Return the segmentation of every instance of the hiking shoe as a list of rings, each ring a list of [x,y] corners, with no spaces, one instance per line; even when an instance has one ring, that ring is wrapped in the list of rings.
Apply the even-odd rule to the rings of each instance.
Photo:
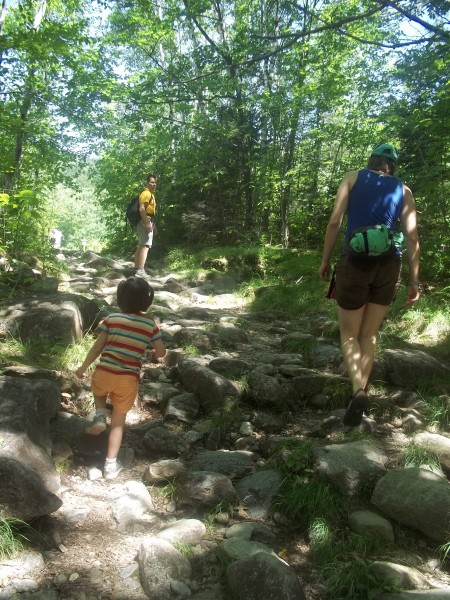
[[[144,269],[137,269],[135,275],[137,277],[143,277],[143,278],[147,277],[147,275]]]
[[[105,417],[101,415],[96,415],[93,420],[92,425],[86,428],[85,433],[91,434],[93,435],[97,435],[105,431],[106,430],[106,426]]]
[[[109,480],[114,479],[116,478],[123,469],[123,467],[119,460],[114,461],[116,462],[110,463],[105,462],[104,469],[104,478]]]
[[[353,396],[350,400],[347,410],[343,418],[343,425],[351,427],[356,427],[360,425],[362,421],[363,417],[363,413],[368,409],[369,405],[369,399],[365,396]]]

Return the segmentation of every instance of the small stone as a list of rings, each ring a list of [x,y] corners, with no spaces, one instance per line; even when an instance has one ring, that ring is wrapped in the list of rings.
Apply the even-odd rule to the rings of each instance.
[[[242,422],[239,429],[239,433],[244,436],[248,436],[252,434],[253,432],[253,427],[250,421],[245,421],[243,422]]]

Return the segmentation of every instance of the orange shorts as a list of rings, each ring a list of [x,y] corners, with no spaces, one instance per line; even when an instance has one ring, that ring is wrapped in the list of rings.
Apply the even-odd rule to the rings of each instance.
[[[94,395],[98,397],[102,397],[109,396],[114,409],[121,413],[127,413],[133,406],[138,392],[139,380],[134,376],[126,374],[117,374],[111,373],[102,369],[95,369],[91,383],[91,388]]]

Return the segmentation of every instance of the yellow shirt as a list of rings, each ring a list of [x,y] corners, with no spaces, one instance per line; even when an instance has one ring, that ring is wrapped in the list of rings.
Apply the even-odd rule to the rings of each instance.
[[[146,214],[150,216],[154,216],[156,208],[156,202],[155,195],[146,188],[139,196],[139,204],[148,203],[146,209]]]

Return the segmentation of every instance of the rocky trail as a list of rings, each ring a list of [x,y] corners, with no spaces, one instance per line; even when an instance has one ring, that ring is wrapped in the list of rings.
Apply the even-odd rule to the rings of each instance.
[[[378,358],[373,377],[380,383],[371,413],[357,430],[345,430],[341,422],[349,389],[336,336],[336,324],[319,311],[294,320],[279,312],[253,313],[234,292],[236,282],[230,274],[217,272],[204,282],[184,282],[175,275],[149,269],[147,278],[156,291],[152,312],[162,330],[169,353],[164,365],[145,362],[138,403],[129,413],[120,458],[125,467],[116,480],[107,482],[101,475],[107,435],[89,436],[83,433],[93,412],[88,382],[41,369],[3,365],[0,380],[0,504],[16,514],[32,516],[33,529],[23,530],[31,543],[19,557],[0,560],[0,599],[35,600],[242,600],[322,600],[347,597],[330,593],[330,578],[316,562],[306,517],[283,510],[276,500],[290,469],[297,473],[297,448],[307,447],[311,458],[298,482],[299,487],[313,478],[327,483],[345,499],[346,520],[335,524],[344,540],[351,530],[380,540],[378,556],[370,563],[378,580],[379,594],[366,587],[348,597],[385,599],[450,598],[450,574],[437,549],[449,540],[450,490],[450,440],[447,431],[426,421],[426,400],[415,391],[420,381],[436,381],[431,393],[450,404],[450,368],[419,349],[389,349]],[[120,279],[132,274],[131,264],[88,254],[66,257],[70,272],[63,281],[42,283],[30,297],[0,307],[5,330],[49,335],[63,341],[85,329],[89,314],[94,322],[115,308],[115,289]],[[404,467],[403,454],[411,444],[436,458],[436,463]],[[336,572],[361,559],[353,556],[335,566]],[[34,480],[38,464],[42,481]],[[395,584],[396,591],[381,591]]]

